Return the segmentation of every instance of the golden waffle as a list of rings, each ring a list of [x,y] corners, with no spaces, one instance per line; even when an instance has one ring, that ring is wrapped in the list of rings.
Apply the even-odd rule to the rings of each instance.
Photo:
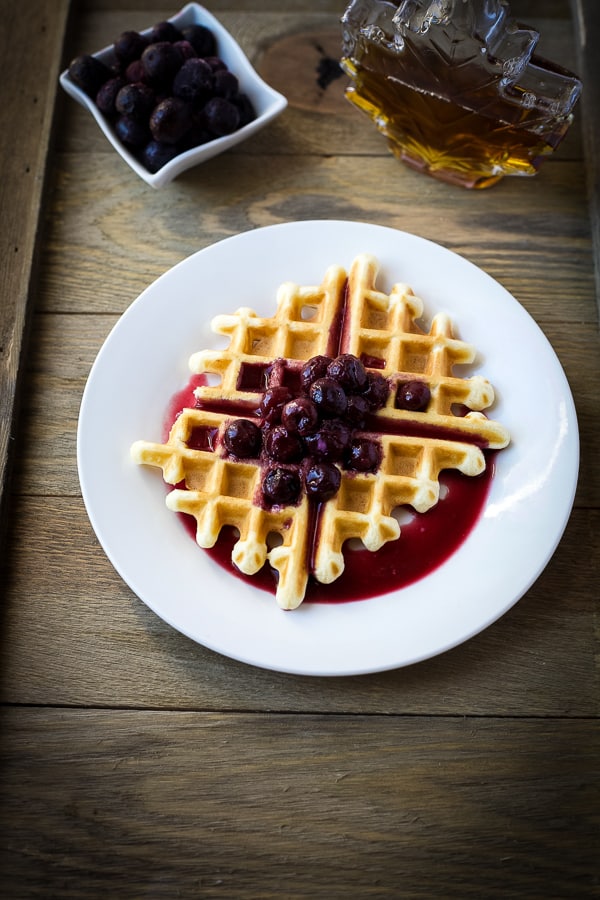
[[[340,343],[340,352],[352,354],[362,359],[378,360],[383,375],[390,378],[392,386],[385,409],[379,415],[401,422],[406,430],[411,421],[424,424],[424,414],[394,408],[395,385],[416,378],[427,383],[431,392],[431,399],[425,415],[428,428],[450,429],[454,434],[474,437],[483,446],[496,449],[506,446],[508,435],[503,427],[485,417],[480,411],[488,408],[494,402],[494,389],[484,377],[461,378],[453,376],[453,365],[473,363],[477,354],[474,347],[453,337],[452,322],[446,314],[440,313],[434,317],[429,332],[422,330],[416,321],[423,315],[423,303],[406,284],[395,284],[388,296],[375,288],[379,265],[371,255],[363,254],[355,260],[349,275],[343,334]],[[464,416],[458,415],[453,409],[465,407],[470,411]]]
[[[360,539],[368,550],[376,551],[388,541],[397,539],[400,535],[400,526],[391,513],[400,506],[409,505],[419,512],[425,512],[436,504],[439,498],[439,472],[443,469],[457,469],[469,476],[481,474],[485,468],[485,459],[481,450],[475,445],[440,439],[414,438],[385,434],[380,437],[383,445],[383,460],[376,473],[343,473],[340,489],[335,497],[322,505],[319,523],[319,539],[314,550],[314,576],[319,582],[327,584],[339,577],[344,570],[343,543],[353,538]]]
[[[219,453],[223,431],[231,417],[220,413],[196,409],[184,409],[175,422],[165,445],[139,441],[132,446],[131,453],[135,462],[162,468],[164,480],[170,485],[183,485],[167,494],[166,503],[171,510],[194,516],[197,524],[196,539],[200,547],[209,548],[215,545],[223,526],[232,526],[240,532],[232,553],[232,561],[243,574],[252,575],[259,571],[267,559],[278,572],[277,602],[284,608],[294,608],[304,598],[309,573],[304,563],[307,557],[309,534],[309,504],[305,494],[296,506],[264,508],[260,504],[261,466],[229,460]],[[198,429],[206,433],[204,443],[216,450],[191,449],[188,445],[192,437],[198,443]],[[273,535],[280,535],[281,544],[268,550]]]
[[[214,332],[229,336],[230,342],[226,350],[204,350],[193,355],[190,360],[190,370],[197,374],[212,374],[222,379],[218,385],[202,387],[197,390],[197,397],[206,403],[215,401],[220,405],[224,398],[234,403],[238,402],[253,410],[261,398],[265,384],[259,373],[267,369],[276,359],[289,360],[291,369],[300,367],[304,361],[318,354],[335,355],[338,337],[336,327],[340,319],[347,277],[345,270],[337,265],[328,269],[321,286],[306,287],[287,282],[281,285],[277,294],[277,312],[273,317],[262,318],[249,308],[240,308],[234,315],[218,315],[211,323]],[[271,387],[283,379],[284,373],[271,373]],[[250,389],[240,390],[246,380]],[[251,390],[258,382],[259,388]]]
[[[276,315],[263,319],[247,307],[213,320],[213,330],[230,338],[225,350],[196,352],[190,360],[191,372],[216,376],[221,382],[196,388],[197,408],[184,410],[175,421],[166,444],[137,441],[131,449],[135,462],[162,468],[164,480],[176,488],[167,495],[168,508],[195,516],[199,546],[213,547],[225,525],[240,532],[232,553],[232,561],[244,574],[253,575],[268,561],[278,572],[276,599],[281,608],[292,609],[302,603],[310,575],[325,584],[334,581],[344,569],[343,543],[358,537],[371,552],[401,535],[394,509],[407,504],[422,513],[438,502],[440,470],[453,468],[473,477],[486,469],[482,448],[501,448],[509,442],[506,430],[481,412],[495,400],[491,385],[479,376],[462,380],[453,374],[453,365],[473,362],[475,348],[454,338],[449,317],[438,314],[427,333],[417,324],[424,306],[406,285],[395,285],[389,296],[376,289],[377,261],[365,253],[356,259],[347,278],[345,270],[332,265],[319,287],[302,287],[287,282],[278,290]],[[375,472],[349,471],[338,464],[342,481],[335,497],[317,505],[302,491],[295,505],[266,505],[261,486],[265,463],[263,458],[237,461],[223,445],[223,432],[232,420],[245,417],[258,422],[256,409],[267,388],[293,384],[304,362],[319,354],[333,356],[351,352],[387,379],[391,387],[387,401],[358,435],[374,438],[381,446],[381,463]],[[425,411],[412,412],[395,408],[396,385],[416,378],[427,383],[432,397]]]

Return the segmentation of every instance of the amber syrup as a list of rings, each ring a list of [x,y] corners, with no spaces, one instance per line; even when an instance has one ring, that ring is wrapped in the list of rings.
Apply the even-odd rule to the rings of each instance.
[[[456,99],[447,99],[421,86],[416,87],[410,73],[403,71],[403,62],[380,46],[366,44],[355,59],[344,58],[342,65],[354,81],[346,90],[347,99],[372,118],[381,132],[387,137],[391,151],[405,163],[436,178],[470,188],[483,188],[493,185],[505,175],[535,175],[545,157],[553,152],[570,126],[570,116],[557,122],[548,134],[548,127],[541,129],[539,112],[483,93],[469,98],[470,108],[465,105],[464,95]],[[544,65],[558,72],[563,71],[544,60]]]

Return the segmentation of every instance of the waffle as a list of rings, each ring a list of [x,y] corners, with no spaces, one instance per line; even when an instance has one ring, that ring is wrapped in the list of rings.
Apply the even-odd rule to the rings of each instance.
[[[191,515],[196,519],[196,540],[200,547],[207,548],[214,546],[224,525],[238,529],[239,537],[232,551],[232,562],[243,573],[250,576],[256,574],[268,560],[279,573],[276,598],[280,606],[290,609],[300,604],[305,594],[309,574],[305,562],[308,552],[310,509],[306,495],[293,507],[282,506],[265,509],[260,502],[261,466],[231,460],[220,454],[223,432],[232,416],[198,409],[184,409],[176,420],[165,445],[139,441],[132,446],[132,457],[136,462],[161,468],[167,484],[180,485],[166,495],[168,509]],[[282,543],[269,549],[275,535],[279,535]],[[198,444],[216,449],[196,449]],[[193,437],[194,449],[188,447]]]
[[[226,525],[240,533],[232,552],[232,562],[242,573],[252,576],[267,562],[277,571],[276,601],[283,609],[294,609],[303,601],[310,576],[327,585],[339,577],[344,568],[343,544],[357,538],[372,552],[401,535],[394,509],[407,505],[422,513],[439,502],[439,471],[452,468],[474,477],[486,468],[483,448],[500,449],[510,441],[505,428],[482,413],[495,401],[493,388],[483,377],[458,378],[452,367],[474,362],[475,348],[453,337],[451,320],[443,313],[435,316],[428,332],[418,324],[424,305],[406,284],[395,284],[389,295],[377,289],[378,262],[366,253],[356,258],[348,275],[339,265],[330,267],[319,287],[306,287],[287,282],[278,289],[276,315],[264,319],[248,308],[213,319],[213,330],[229,338],[226,349],[196,352],[189,361],[192,373],[206,375],[208,383],[196,389],[196,407],[184,409],[174,423],[166,444],[138,441],[130,449],[134,462],[161,468],[165,482],[175,487],[167,496],[168,508],[194,516],[198,545],[212,548]],[[235,418],[261,423],[257,409],[267,390],[284,386],[297,393],[301,369],[307,360],[319,354],[335,357],[344,352],[360,358],[368,371],[380,373],[391,387],[385,403],[354,435],[375,441],[380,449],[380,463],[375,471],[357,472],[336,463],[342,477],[334,497],[318,504],[302,490],[296,503],[265,504],[263,481],[266,464],[264,452],[255,459],[238,459],[226,450],[224,432]],[[397,386],[415,379],[426,383],[431,397],[425,409],[418,412],[395,408]],[[283,467],[301,471],[301,463]]]
[[[499,449],[508,444],[508,435],[503,426],[486,418],[481,411],[491,406],[494,401],[494,389],[484,377],[459,378],[453,376],[453,365],[474,363],[476,356],[476,348],[453,337],[452,321],[445,313],[439,313],[433,318],[430,330],[426,332],[417,324],[423,313],[423,303],[406,284],[399,283],[394,285],[389,296],[376,289],[378,262],[371,256],[365,254],[357,258],[350,272],[340,351],[349,353],[377,364],[392,386],[385,409],[380,415],[400,423],[406,431],[413,422],[423,424],[423,414],[394,408],[395,387],[401,383],[416,378],[428,384],[432,395],[426,413],[426,423],[429,429],[448,430],[455,434],[475,439],[482,446]],[[458,415],[453,411],[462,407],[468,410],[466,416]]]
[[[211,322],[213,331],[228,337],[230,342],[226,350],[203,350],[191,356],[190,368],[193,373],[214,375],[220,379],[219,385],[199,388],[196,396],[206,405],[215,404],[220,407],[225,400],[251,412],[256,408],[268,383],[270,387],[278,386],[300,369],[304,361],[318,354],[336,355],[338,324],[342,315],[347,273],[340,266],[332,266],[328,270],[321,285],[317,287],[306,287],[287,282],[281,285],[277,293],[277,311],[273,317],[261,318],[251,309],[244,307],[232,315],[219,315]],[[287,361],[285,366],[273,366],[273,361]]]

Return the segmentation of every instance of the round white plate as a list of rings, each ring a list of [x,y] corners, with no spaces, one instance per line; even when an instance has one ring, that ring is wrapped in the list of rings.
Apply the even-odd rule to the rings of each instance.
[[[480,632],[507,611],[530,587],[554,553],[570,514],[578,475],[579,443],[574,403],[563,370],[549,342],[522,306],[496,281],[461,257],[425,239],[384,227],[344,221],[303,221],[258,229],[232,237],[192,255],[159,278],[130,306],[109,335],[92,368],[81,405],[78,434],[78,464],[83,497],[94,530],[112,564],[135,593],[164,621],[199,643],[232,658],[269,669],[308,675],[350,675],[396,668],[439,654]],[[209,330],[212,316],[248,305],[263,316],[275,313],[277,287],[284,281],[318,285],[329,264],[348,266],[360,252],[372,253],[381,262],[379,284],[386,292],[395,281],[407,282],[424,301],[426,317],[445,310],[452,316],[458,335],[479,349],[476,371],[490,379],[498,396],[491,415],[509,429],[512,444],[496,456],[496,472],[482,517],[456,553],[435,571],[405,589],[363,601],[335,604],[304,604],[292,613],[280,610],[273,596],[228,573],[197,546],[178,517],[167,509],[161,471],[132,463],[129,448],[137,439],[162,440],[164,415],[174,394],[188,384],[188,359],[194,351],[224,343]]]

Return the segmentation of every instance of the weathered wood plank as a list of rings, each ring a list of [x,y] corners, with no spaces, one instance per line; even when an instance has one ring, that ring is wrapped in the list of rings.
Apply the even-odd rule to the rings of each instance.
[[[150,282],[187,255],[232,234],[275,223],[316,218],[367,221],[419,234],[460,253],[495,277],[542,322],[597,322],[594,294],[593,266],[584,171],[579,162],[548,165],[538,179],[508,179],[493,189],[476,193],[461,191],[408,170],[386,155],[366,164],[363,157],[286,156],[274,158],[261,155],[243,158],[225,154],[182,176],[163,191],[153,191],[132,175],[116,156],[89,156],[89,167],[75,166],[70,156],[57,155],[57,187],[48,225],[40,306],[44,311],[121,313]]]
[[[600,175],[598,158],[600,154],[600,126],[598,112],[600,105],[600,65],[597,48],[600,44],[600,8],[594,0],[577,0],[573,5],[575,16],[579,53],[579,63],[584,86],[582,99],[583,115],[583,139],[585,152],[588,192],[596,270],[596,294],[600,311]]]
[[[245,898],[441,897],[448,898],[565,897],[592,898],[597,886],[597,756],[600,749],[596,724],[589,721],[432,719],[368,716],[346,717],[115,712],[29,709],[5,711],[1,784],[3,889],[12,898],[164,897]]]
[[[2,262],[0,276],[0,544],[5,522],[7,485],[11,469],[15,422],[18,410],[21,366],[27,347],[28,327],[34,296],[38,257],[39,221],[43,204],[45,174],[54,108],[55,87],[68,5],[67,0],[31,0],[27,16],[15,16],[12,2],[0,0],[0,57],[2,61],[2,79],[0,83],[0,158],[2,162],[2,177],[0,181],[0,258]]]
[[[79,498],[23,496],[15,503],[8,552],[13,561],[6,579],[2,629],[11,636],[3,651],[1,698],[4,703],[131,707],[329,711],[370,711],[440,715],[596,715],[600,696],[596,659],[595,609],[600,557],[600,511],[576,510],[556,554],[531,590],[505,617],[476,638],[439,658],[396,672],[351,679],[311,679],[266,672],[230,661],[197,645],[167,627],[137,599],[112,568],[98,544]]]

